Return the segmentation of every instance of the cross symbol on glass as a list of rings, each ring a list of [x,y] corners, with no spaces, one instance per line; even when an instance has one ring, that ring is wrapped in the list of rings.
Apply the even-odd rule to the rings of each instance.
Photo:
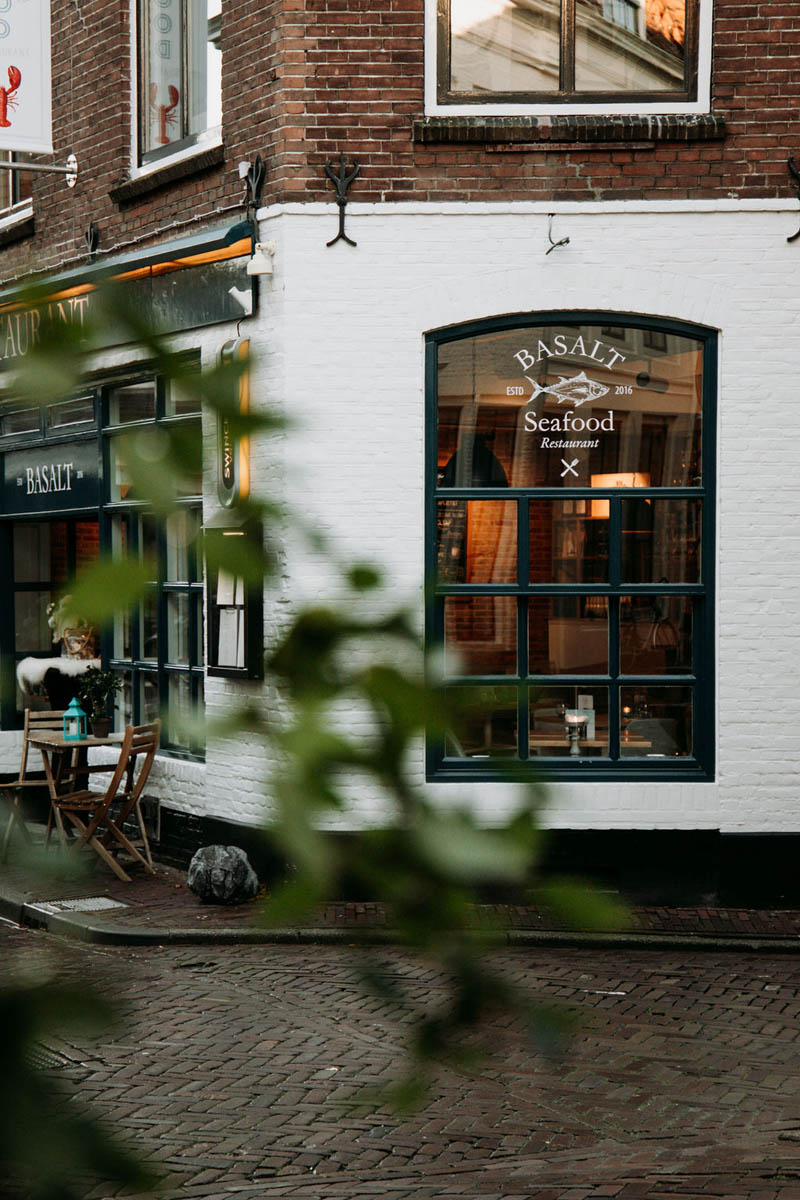
[[[564,478],[569,471],[578,478],[578,472],[573,469],[578,462],[578,458],[574,458],[570,464],[562,457],[562,463],[566,469],[561,472],[561,478]]]

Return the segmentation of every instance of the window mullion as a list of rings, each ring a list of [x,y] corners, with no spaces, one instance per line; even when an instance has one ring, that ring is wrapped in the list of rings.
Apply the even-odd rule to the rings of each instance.
[[[560,91],[569,95],[575,92],[575,8],[576,0],[562,0],[560,50]]]

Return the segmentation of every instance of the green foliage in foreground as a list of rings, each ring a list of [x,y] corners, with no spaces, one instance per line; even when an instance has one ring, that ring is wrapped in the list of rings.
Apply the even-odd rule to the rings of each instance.
[[[503,1009],[525,1020],[546,1051],[560,1044],[565,1018],[511,988],[490,952],[503,941],[501,930],[483,926],[479,937],[474,930],[474,907],[487,883],[529,900],[535,898],[542,841],[538,818],[544,798],[543,788],[518,781],[519,807],[504,825],[485,830],[466,806],[454,804],[454,784],[438,805],[430,802],[410,771],[425,730],[443,735],[451,719],[440,694],[426,685],[422,649],[413,615],[396,606],[375,564],[339,562],[340,598],[296,613],[268,658],[268,685],[282,699],[271,722],[245,703],[222,722],[206,726],[207,740],[242,732],[272,740],[281,765],[268,785],[276,836],[293,870],[265,907],[264,919],[276,924],[296,920],[325,900],[340,898],[344,885],[388,906],[400,943],[441,969],[451,986],[442,1010],[419,1009],[400,986],[366,964],[364,980],[412,1020],[408,1063],[389,1095],[398,1106],[419,1103],[440,1064],[473,1066],[481,1054],[480,1032],[487,1017]],[[62,1016],[63,993],[44,989],[28,1002],[14,989],[0,992],[0,1017],[21,1105],[8,1098],[0,1146],[0,1173],[37,1177],[32,1131],[42,1127],[47,1099],[40,1077],[29,1065],[23,1049],[52,1016]],[[200,377],[171,354],[113,290],[101,306],[159,373],[185,392],[199,392],[206,411],[230,416],[237,434],[252,436],[281,428],[273,413],[234,414],[230,399],[239,364],[220,367]],[[198,450],[178,431],[167,426],[129,439],[124,455],[134,494],[161,515],[175,507],[181,479],[197,474]],[[30,1194],[38,1200],[66,1200],[74,1195],[65,1181],[86,1169],[110,1181],[134,1182],[137,1168],[70,1105],[72,1125],[64,1125],[63,1160],[59,1180],[44,1166]],[[219,539],[213,548],[219,566],[260,586],[274,571],[284,529],[303,527],[273,498],[256,497],[242,505],[238,517],[264,522],[264,547],[254,550],[241,539]],[[89,621],[101,623],[140,597],[153,568],[137,562],[102,562],[70,586],[73,608]],[[77,386],[81,351],[70,333],[46,333],[45,346],[22,363],[13,386],[17,395],[50,402]],[[574,887],[549,884],[539,895],[565,921],[576,915],[584,927],[618,925],[621,913]],[[322,831],[331,819],[353,811],[353,779],[383,814],[380,828],[335,842]],[[335,562],[335,551],[308,534],[309,550]],[[342,708],[359,711],[358,735],[341,720]],[[81,998],[88,1012],[95,1003],[85,991]]]

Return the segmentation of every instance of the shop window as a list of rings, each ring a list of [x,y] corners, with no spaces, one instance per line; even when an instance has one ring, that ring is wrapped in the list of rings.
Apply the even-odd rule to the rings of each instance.
[[[32,196],[31,173],[17,170],[0,169],[0,214],[4,216],[9,212],[18,207],[29,208]],[[6,151],[0,151],[0,161],[9,162],[23,162],[28,160],[25,154]]]
[[[177,414],[162,380],[139,380],[106,389],[106,400],[109,423],[105,430],[107,473],[106,511],[112,555],[120,560],[137,559],[151,569],[150,583],[134,611],[118,611],[107,639],[106,654],[110,666],[120,674],[123,686],[116,698],[118,723],[150,721],[161,714],[165,721],[162,743],[163,751],[199,757],[204,749],[185,718],[202,706],[204,665],[203,574],[199,538],[201,519],[201,490],[199,478],[190,477],[183,483],[179,508],[164,519],[146,511],[132,489],[125,463],[125,425],[135,423],[137,435],[149,430],[155,437],[165,423],[179,430],[185,440],[200,439],[200,423],[193,411]]]
[[[710,779],[713,769],[713,544],[714,334],[698,327],[629,318],[623,327],[591,315],[490,322],[429,335],[430,434],[428,563],[433,584],[428,614],[428,640],[441,649],[445,693],[452,707],[451,733],[428,748],[431,777],[497,774],[499,760],[522,760],[555,775],[614,777],[674,775]]]
[[[438,102],[443,103],[602,103],[638,100],[653,103],[692,101],[697,98],[697,60],[699,0],[543,0],[498,0],[490,5],[474,0],[438,0]]]
[[[151,162],[203,140],[203,136],[221,126],[221,0],[138,0],[139,108],[139,150],[141,163]]]

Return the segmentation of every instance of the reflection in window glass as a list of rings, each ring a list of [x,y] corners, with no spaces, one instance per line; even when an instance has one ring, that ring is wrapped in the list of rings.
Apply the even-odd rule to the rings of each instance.
[[[608,673],[608,630],[607,597],[569,595],[557,597],[531,597],[529,603],[529,651],[530,673],[540,675],[603,675]]]
[[[620,601],[620,671],[627,675],[655,675],[677,673],[688,673],[692,671],[692,599],[684,596],[621,596]]]
[[[26,434],[38,434],[40,430],[40,412],[38,408],[33,407],[3,413],[0,419],[0,434],[5,437],[18,436]]]
[[[464,92],[554,92],[559,88],[559,40],[560,15],[555,4],[524,6],[505,0],[488,5],[482,0],[451,0],[451,85],[454,90]]]
[[[51,531],[54,527],[48,522],[15,522],[13,528],[13,546],[14,576],[17,584],[23,583],[51,581],[53,577],[51,555]]]
[[[627,482],[629,476],[647,478],[650,487],[700,485],[702,349],[699,341],[682,335],[665,333],[666,350],[644,345],[645,330],[629,328],[626,345],[611,341],[600,325],[554,325],[499,332],[442,344],[438,364],[438,486],[443,487],[513,487],[644,486]],[[592,476],[604,476],[603,484],[592,483]],[[609,477],[622,477],[624,483],[609,482]]]
[[[95,418],[93,397],[82,398],[54,405],[50,405],[47,409],[47,425],[52,430],[68,428],[77,425],[93,424]]]
[[[28,654],[52,650],[52,632],[48,624],[47,607],[55,597],[49,589],[45,591],[16,591],[15,596],[15,649],[18,654]]]
[[[157,678],[154,673],[140,672],[139,677],[140,699],[140,723],[151,723],[159,717],[159,700]]]
[[[700,499],[687,501],[652,498],[654,499],[624,499],[621,503],[622,545],[621,577],[625,583],[670,582],[699,582],[701,575],[701,521],[702,505]]]
[[[656,4],[642,0],[604,0],[600,7],[595,0],[577,0],[576,11],[575,80],[578,92],[680,92],[684,86],[684,66],[686,35],[686,2],[682,0]]]
[[[185,593],[168,593],[167,598],[167,661],[174,664],[183,665],[189,665],[189,596]]]
[[[122,680],[122,689],[114,695],[114,728],[120,731],[133,722],[133,694],[132,675],[129,670],[118,672]]]
[[[196,510],[183,508],[169,516],[166,523],[167,580],[171,582],[188,582],[190,578],[190,549],[199,530],[199,515]]]
[[[140,658],[147,660],[156,660],[158,656],[158,610],[157,593],[155,589],[151,587],[140,604]]]
[[[596,501],[580,500],[557,501],[532,498],[529,507],[530,578],[531,583],[602,583],[608,581],[608,512],[597,517],[594,511]]]
[[[514,583],[517,578],[517,506],[514,502],[496,501],[445,499],[438,501],[438,541],[437,558],[440,582],[452,583]]]
[[[691,735],[692,723],[692,691],[690,687],[672,686],[659,687],[637,685],[621,688],[621,737],[620,752],[623,757],[685,757],[692,753]]]
[[[109,422],[113,425],[143,420],[154,420],[156,413],[156,387],[153,381],[145,381],[114,388],[109,392]]]
[[[514,757],[517,753],[517,692],[513,687],[453,687],[446,690],[446,702],[450,716],[450,730],[447,736],[446,754],[460,758]]]
[[[472,596],[468,597],[450,597],[445,602],[445,670],[447,675],[500,675],[517,673],[517,606],[515,597],[491,596]]]
[[[573,758],[608,757],[608,688],[581,685],[575,686],[561,685],[531,688],[529,693],[530,721],[529,741],[531,757],[568,757]]]

